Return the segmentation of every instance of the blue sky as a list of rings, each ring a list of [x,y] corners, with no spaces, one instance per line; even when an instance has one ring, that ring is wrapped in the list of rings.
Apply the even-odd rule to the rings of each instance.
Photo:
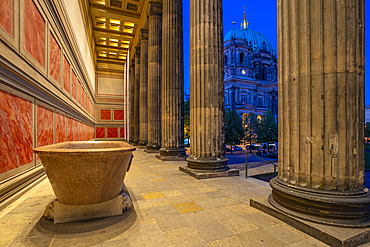
[[[247,0],[223,0],[224,35],[233,28],[233,21],[237,22],[235,27],[240,28],[240,24],[243,20],[243,6],[246,5],[246,16],[249,23],[249,28],[260,32],[266,36],[270,41],[273,47],[277,50],[277,12],[276,8],[277,0],[271,0],[256,1]],[[189,12],[190,4],[190,0],[183,0],[184,30],[184,48],[185,92],[189,94],[189,89],[190,85],[189,78],[189,35],[190,29],[189,22],[190,10]],[[365,7],[365,26],[369,26],[365,31],[366,40],[365,45],[366,49],[365,56],[365,81],[365,104],[370,105],[370,25],[366,25],[370,20],[370,7],[368,3]]]

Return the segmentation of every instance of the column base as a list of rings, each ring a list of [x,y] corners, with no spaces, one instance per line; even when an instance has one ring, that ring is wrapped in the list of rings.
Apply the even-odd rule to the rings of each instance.
[[[143,142],[141,140],[138,144],[138,148],[141,149],[146,149],[147,142]]]
[[[155,157],[163,161],[186,161],[184,160],[188,157],[186,154],[186,149],[184,148],[162,148],[158,151],[160,151],[160,155],[158,155]]]
[[[213,178],[224,177],[239,176],[239,170],[235,169],[230,169],[222,171],[218,171],[202,170],[196,170],[186,167],[179,167],[179,170],[186,173],[191,176],[197,179],[204,179]]]
[[[250,201],[250,206],[255,208],[278,219],[303,232],[331,246],[338,246],[343,247],[358,246],[366,243],[370,241],[370,228],[356,228],[350,229],[341,227],[331,226],[316,223],[299,218],[293,216],[279,210],[270,204],[269,201],[268,196],[261,196],[263,197],[252,198]]]
[[[270,181],[270,185],[273,190],[269,198],[270,204],[278,210],[295,217],[314,222],[333,226],[354,228],[365,227],[370,227],[370,192],[367,188],[357,191],[347,191],[343,192],[339,191],[327,191],[301,187],[288,184],[276,177]]]
[[[144,151],[148,153],[157,153],[161,152],[158,150],[162,147],[159,145],[154,145],[148,144],[147,146],[146,144],[146,149]]]
[[[198,170],[199,172],[203,171],[218,172],[226,171],[230,168],[226,165],[229,160],[229,159],[225,157],[210,159],[212,158],[195,158],[190,156],[186,159],[188,163],[187,167],[190,169],[194,170]]]
[[[133,143],[134,146],[138,146],[139,144],[139,140],[134,140]]]

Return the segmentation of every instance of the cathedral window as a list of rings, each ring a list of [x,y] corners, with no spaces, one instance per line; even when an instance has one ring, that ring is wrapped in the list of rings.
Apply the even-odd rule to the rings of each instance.
[[[224,59],[224,65],[227,65],[227,56],[225,54]]]
[[[243,64],[244,58],[244,53],[241,53],[240,56],[240,63]]]

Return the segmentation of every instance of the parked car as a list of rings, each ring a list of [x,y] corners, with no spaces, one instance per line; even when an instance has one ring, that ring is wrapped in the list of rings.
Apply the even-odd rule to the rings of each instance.
[[[262,150],[262,145],[258,144],[256,144],[255,147],[255,149],[259,151]]]
[[[231,151],[230,148],[226,147],[225,148],[225,152],[230,152]]]
[[[236,151],[242,151],[243,149],[241,147],[237,146],[233,146],[233,150]]]

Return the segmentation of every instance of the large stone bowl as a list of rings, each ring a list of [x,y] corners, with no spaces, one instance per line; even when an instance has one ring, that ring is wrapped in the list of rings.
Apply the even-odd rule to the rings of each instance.
[[[118,141],[81,141],[77,142],[67,142],[35,148],[33,152],[39,155],[57,199],[60,203],[68,205],[88,205],[95,204],[111,200],[117,197],[120,193],[124,180],[127,169],[128,170],[132,155],[136,148],[126,143]]]

